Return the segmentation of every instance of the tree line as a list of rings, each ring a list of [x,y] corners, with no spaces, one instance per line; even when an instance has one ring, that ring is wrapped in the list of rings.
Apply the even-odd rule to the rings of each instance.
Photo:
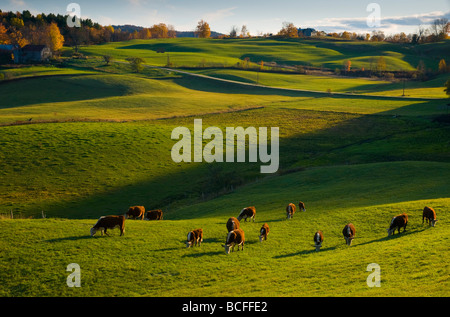
[[[371,33],[366,33],[362,34],[354,32],[350,32],[346,31],[338,33],[334,32],[328,33],[321,31],[314,31],[314,37],[324,38],[325,37],[337,38],[347,40],[354,40],[378,42],[385,41],[395,43],[406,43],[417,44],[435,42],[441,41],[449,38],[450,26],[448,19],[444,18],[434,20],[432,24],[427,28],[421,25],[419,25],[416,33],[406,34],[403,32],[389,35],[385,35],[383,31],[374,31]],[[302,31],[302,29],[297,27],[291,22],[284,22],[282,28],[274,37],[291,38],[299,38],[307,36]],[[229,34],[233,34],[233,28],[231,33]]]
[[[115,28],[111,26],[103,26],[89,19],[80,19],[81,27],[69,27],[67,24],[68,15],[54,14],[39,14],[35,16],[31,14],[28,10],[21,12],[2,12],[0,9],[0,44],[13,44],[22,47],[28,44],[45,45],[51,48],[54,52],[59,50],[64,45],[77,48],[81,45],[93,45],[112,42],[124,41],[134,39],[171,38],[176,37],[176,32],[173,26],[162,23],[156,24],[151,27],[132,31],[123,31],[119,28]]]
[[[55,14],[51,13],[47,15],[43,13],[34,16],[27,10],[20,12],[4,12],[0,11],[0,44],[14,44],[22,47],[28,44],[35,44],[46,45],[56,52],[64,45],[73,47],[77,50],[80,45],[93,45],[111,42],[117,42],[135,39],[174,38],[177,33],[174,26],[162,23],[156,24],[148,28],[142,28],[131,30],[123,30],[110,26],[103,26],[89,19],[81,19],[81,27],[68,27],[67,22],[68,15]],[[297,27],[292,22],[284,22],[280,31],[276,34],[258,34],[258,37],[299,38],[303,37],[336,38],[347,40],[373,41],[375,42],[384,41],[396,43],[408,43],[417,44],[440,41],[449,38],[450,24],[447,19],[437,19],[427,28],[419,26],[417,32],[413,34],[400,33],[386,36],[382,31],[373,31],[372,33],[358,34],[354,32],[328,33],[311,29],[313,34],[304,34],[302,29]],[[208,22],[200,19],[195,30],[195,35],[200,38],[211,38],[211,29]],[[229,34],[220,36],[222,38],[247,38],[251,36],[246,25],[243,25],[240,30],[236,26],[232,27]]]

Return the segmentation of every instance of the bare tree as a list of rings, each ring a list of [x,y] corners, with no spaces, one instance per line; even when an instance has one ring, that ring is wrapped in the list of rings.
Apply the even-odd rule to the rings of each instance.
[[[230,37],[232,38],[236,38],[238,33],[238,29],[237,26],[234,25],[231,30],[230,33]]]
[[[80,45],[87,44],[89,41],[89,29],[86,27],[81,27],[79,28],[69,28],[68,32],[70,45],[75,48],[75,52],[78,52],[78,49]]]
[[[431,32],[436,36],[440,36],[441,34],[445,34],[447,30],[446,31],[447,27],[448,19],[444,18],[440,18],[442,19],[438,19],[434,20],[430,28]]]
[[[174,26],[169,24],[168,27],[168,37],[171,38],[176,38],[176,30]]]
[[[246,25],[243,25],[241,29],[241,37],[248,37],[249,33]]]
[[[417,35],[417,43],[421,43],[423,40],[426,34],[426,29],[421,25],[419,25]]]

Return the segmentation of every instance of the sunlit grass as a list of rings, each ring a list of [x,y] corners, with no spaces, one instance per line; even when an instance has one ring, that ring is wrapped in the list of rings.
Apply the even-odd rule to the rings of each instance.
[[[110,237],[89,237],[89,229],[96,220],[0,220],[2,256],[9,263],[2,268],[0,294],[5,296],[235,296],[222,291],[240,283],[240,296],[415,296],[448,296],[446,260],[449,256],[445,241],[449,239],[447,211],[450,205],[449,198],[436,198],[448,192],[447,175],[437,172],[448,170],[444,163],[405,162],[318,169],[293,174],[251,185],[232,194],[207,202],[180,209],[179,220],[148,221],[126,220],[125,236],[120,237],[118,231],[112,231]],[[226,237],[225,223],[229,216],[236,216],[242,206],[255,203],[257,211],[256,223],[243,222],[241,226],[246,234],[245,250],[226,255],[221,245]],[[387,238],[386,232],[391,217],[403,212],[411,215],[406,233]],[[200,226],[204,231],[204,242],[200,248],[186,249],[184,243],[187,232]],[[68,263],[78,263],[81,267],[81,288],[68,288],[66,283]],[[366,269],[371,262],[381,266],[381,288],[369,288],[365,282],[369,274]],[[435,228],[421,224],[421,208],[426,205],[434,206],[440,220]],[[307,212],[296,213],[291,221],[285,219],[285,204],[300,199],[307,203]],[[358,230],[352,247],[346,247],[341,231],[346,222],[353,222]],[[312,240],[313,234],[318,228],[324,232],[325,238],[321,251],[315,253]],[[271,229],[268,240],[260,243],[258,239],[259,228],[266,221]],[[389,185],[385,186],[385,175],[389,175]],[[242,274],[236,274],[236,266],[243,270]],[[392,195],[392,189],[401,188]],[[423,184],[422,188],[416,187],[417,183]]]

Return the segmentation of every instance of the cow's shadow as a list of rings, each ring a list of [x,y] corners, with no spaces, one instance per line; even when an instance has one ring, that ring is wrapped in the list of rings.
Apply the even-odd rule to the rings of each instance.
[[[319,255],[322,251],[323,252],[334,250],[336,249],[335,245],[334,247],[321,248],[320,251],[316,251],[314,248],[307,250],[302,250],[297,252],[279,255],[272,257],[276,259],[277,259],[289,257],[296,256],[311,254],[318,253]]]
[[[225,242],[225,238],[221,239],[217,238],[205,238],[204,240],[203,238],[202,244],[207,243],[221,243]],[[184,240],[179,240],[180,243],[184,245],[186,244],[186,239],[182,239]]]
[[[396,233],[390,236],[387,236],[387,234],[384,236],[378,239],[368,241],[360,243],[357,244],[360,245],[365,245],[377,242],[380,242],[392,240],[401,238],[408,235],[417,233],[428,229],[428,227],[418,227],[420,228],[415,228],[404,231],[403,232],[403,228],[400,234],[396,230]]]
[[[95,237],[93,237],[89,235],[85,235],[81,236],[74,236],[58,238],[53,239],[45,240],[45,242],[49,242],[51,243],[55,242],[72,241],[83,240],[88,239],[92,239],[101,237],[101,236]],[[105,235],[102,237],[107,237],[109,236]]]
[[[206,256],[213,256],[221,254],[224,254],[224,251],[222,250],[220,251],[212,251],[197,253],[192,253],[183,255],[182,257],[192,257],[194,258]]]

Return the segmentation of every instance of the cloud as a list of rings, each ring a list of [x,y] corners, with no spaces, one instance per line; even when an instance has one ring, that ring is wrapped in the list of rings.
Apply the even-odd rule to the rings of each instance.
[[[236,7],[232,7],[230,8],[222,9],[212,12],[204,14],[203,17],[207,22],[213,22],[218,21],[223,19],[234,15],[234,10],[238,8]]]
[[[135,6],[139,6],[143,5],[146,1],[142,0],[127,0],[127,3],[128,1],[131,5]]]
[[[385,17],[381,16],[381,26],[377,28],[371,27],[367,25],[367,17],[349,18],[328,18],[315,21],[309,21],[307,24],[320,30],[323,30],[327,32],[340,32],[344,31],[357,32],[369,32],[375,29],[383,31],[386,33],[396,32],[401,29],[405,30],[407,29],[412,31],[420,25],[430,25],[435,19],[444,18],[450,19],[450,12],[436,11],[432,12],[406,16],[393,16]]]
[[[109,17],[100,15],[96,18],[96,22],[97,22],[101,25],[113,25],[115,21],[114,20],[114,19]]]
[[[27,6],[28,5],[24,2],[26,1],[20,0],[11,0],[9,1],[11,5],[15,7],[19,7],[23,8]]]
[[[403,25],[416,26],[420,24],[430,24],[436,19],[441,18],[445,18],[450,19],[450,11],[445,13],[441,11],[437,11],[433,12],[417,15],[410,16],[390,17],[384,18],[383,21],[388,24],[394,24]]]

